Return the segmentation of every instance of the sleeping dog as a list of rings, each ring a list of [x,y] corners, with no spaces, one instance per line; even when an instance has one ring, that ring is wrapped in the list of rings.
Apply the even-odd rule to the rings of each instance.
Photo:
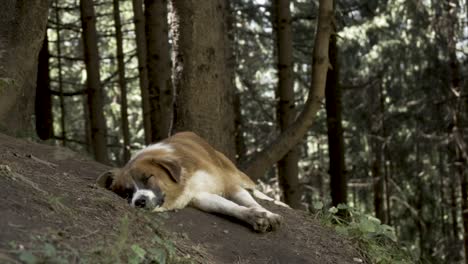
[[[255,183],[235,166],[228,158],[213,148],[204,140],[192,132],[181,132],[159,143],[151,145],[140,151],[122,168],[109,171],[101,175],[97,181],[98,185],[106,188],[127,199],[133,207],[147,208],[158,212],[183,208],[189,205],[203,211],[222,214],[237,218],[251,225],[255,231],[264,232],[277,229],[282,221],[282,217],[269,211],[256,202],[251,194],[257,198],[272,201],[268,196],[255,189]]]

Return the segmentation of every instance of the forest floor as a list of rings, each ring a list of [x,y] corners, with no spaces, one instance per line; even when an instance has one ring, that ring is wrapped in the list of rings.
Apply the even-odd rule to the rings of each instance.
[[[0,233],[0,263],[236,263],[240,264],[255,263],[351,263],[363,263],[362,258],[354,243],[337,234],[331,229],[323,226],[309,214],[268,203],[266,207],[284,217],[285,221],[279,230],[264,234],[255,233],[247,226],[234,220],[188,208],[179,211],[159,214],[133,209],[122,199],[108,191],[97,187],[94,182],[98,175],[109,168],[67,149],[39,144],[10,137],[0,134]]]

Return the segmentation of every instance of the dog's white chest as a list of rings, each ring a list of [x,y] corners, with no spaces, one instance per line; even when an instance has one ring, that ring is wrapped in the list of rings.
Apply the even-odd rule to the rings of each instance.
[[[206,192],[223,196],[224,194],[224,186],[221,178],[202,170],[199,170],[194,173],[187,182],[184,190],[174,203],[173,206],[175,208],[182,208],[188,205],[193,198],[199,193]]]

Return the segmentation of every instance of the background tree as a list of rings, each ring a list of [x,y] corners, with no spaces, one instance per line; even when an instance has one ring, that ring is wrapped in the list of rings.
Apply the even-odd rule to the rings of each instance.
[[[136,49],[138,59],[139,81],[141,97],[142,116],[145,138],[145,143],[149,145],[152,141],[151,112],[150,107],[149,87],[147,61],[147,47],[145,29],[145,23],[146,25],[144,14],[142,9],[143,5],[142,0],[132,0],[132,4],[134,16]]]
[[[338,63],[337,30],[336,21],[332,25],[332,32],[330,36],[329,53],[330,68],[328,71],[326,81],[325,96],[327,120],[327,126],[329,157],[330,191],[331,195],[332,205],[336,206],[339,204],[347,204],[347,189],[346,172],[344,154],[344,146],[342,122],[342,111],[341,88],[339,82],[339,69],[340,65]],[[333,5],[336,6],[336,1],[333,1]]]
[[[145,21],[147,56],[148,78],[148,92],[150,104],[151,135],[151,142],[157,142],[169,136],[172,119],[173,107],[172,109],[173,91],[171,81],[171,64],[169,54],[168,32],[167,11],[167,0],[145,0]]]
[[[316,35],[314,45],[312,68],[312,75],[309,94],[303,110],[299,115],[293,124],[276,139],[263,150],[254,156],[251,162],[249,162],[245,170],[247,174],[256,179],[263,175],[269,167],[280,159],[294,146],[301,140],[313,123],[315,115],[320,107],[321,101],[324,97],[325,83],[328,67],[328,53],[329,37],[332,31],[331,24],[333,13],[333,8],[328,1],[320,1],[319,8],[319,16]]]
[[[296,115],[295,107],[294,84],[293,58],[292,33],[291,25],[290,0],[277,0],[273,2],[275,18],[275,28],[277,49],[278,77],[277,98],[278,102],[277,111],[277,117],[280,131],[283,132],[294,122]],[[299,148],[293,147],[277,164],[279,181],[279,185],[282,190],[284,201],[293,208],[302,208],[301,200],[302,192],[298,177]]]
[[[124,55],[123,48],[123,41],[121,25],[120,13],[120,7],[119,0],[113,0],[114,23],[116,35],[116,52],[117,56],[119,84],[121,96],[120,102],[121,110],[121,114],[123,145],[123,161],[126,162],[130,159],[130,134],[129,129],[128,118],[127,87],[127,83],[125,75]]]
[[[36,90],[35,97],[35,110],[36,132],[38,136],[41,140],[45,140],[50,139],[53,135],[53,127],[52,104],[52,98],[50,90],[49,65],[49,56],[50,58],[49,50],[47,34],[45,34],[43,44],[39,53],[38,61],[37,80]]]
[[[6,0],[2,2],[2,8],[0,11],[0,23],[3,27],[0,31],[0,38],[2,43],[0,49],[0,89],[1,93],[0,100],[0,130],[7,133],[18,135],[25,135],[29,134],[33,131],[31,119],[34,109],[33,105],[35,92],[38,55],[43,43],[44,34],[46,27],[48,10],[48,1],[44,0],[31,2],[27,1]]]
[[[227,29],[224,27],[226,4],[225,0],[211,0],[202,2],[184,1],[172,1],[173,15],[172,25],[174,57],[175,58],[173,70],[176,93],[175,106],[175,115],[174,131],[192,130],[203,137],[216,148],[228,156],[231,160],[235,160],[234,117],[231,94],[226,85],[226,57],[225,50]]]
[[[107,150],[106,129],[106,125],[103,112],[103,97],[100,79],[99,52],[97,44],[96,19],[92,0],[80,0],[81,19],[83,30],[84,54],[87,76],[87,87],[86,92],[88,100],[89,116],[91,128],[91,143],[96,160],[103,163],[108,163]]]

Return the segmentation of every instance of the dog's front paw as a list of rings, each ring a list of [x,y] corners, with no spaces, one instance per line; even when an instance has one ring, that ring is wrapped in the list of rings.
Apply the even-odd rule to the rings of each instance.
[[[151,211],[154,212],[165,212],[170,210],[164,207],[156,207]]]
[[[249,208],[246,214],[247,221],[252,225],[254,230],[258,232],[266,232],[278,229],[281,224],[282,220],[281,216],[270,212],[262,208]]]

